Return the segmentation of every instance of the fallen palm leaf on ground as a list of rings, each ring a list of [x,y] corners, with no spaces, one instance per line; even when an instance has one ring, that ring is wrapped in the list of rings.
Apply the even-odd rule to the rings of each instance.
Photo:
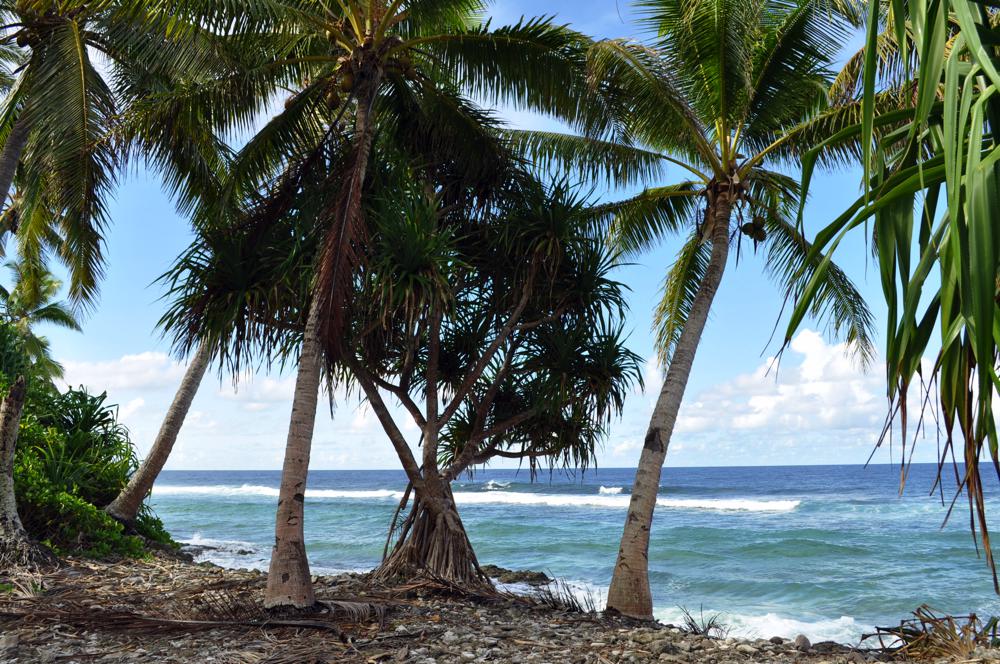
[[[976,651],[995,646],[1000,628],[1000,619],[993,617],[984,622],[974,614],[955,616],[937,613],[929,606],[923,605],[914,611],[914,617],[901,621],[898,627],[876,627],[876,633],[863,635],[862,640],[877,639],[882,650],[895,652],[916,660],[937,661],[941,660],[954,661],[968,660],[975,657]]]

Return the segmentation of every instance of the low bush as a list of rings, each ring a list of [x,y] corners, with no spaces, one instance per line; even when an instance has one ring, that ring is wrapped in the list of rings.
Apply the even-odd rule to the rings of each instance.
[[[106,394],[93,395],[82,388],[60,392],[47,383],[33,388],[30,383],[15,455],[15,489],[20,517],[30,535],[62,554],[72,553],[94,557],[136,557],[145,555],[146,550],[143,538],[167,545],[173,544],[159,519],[146,507],[140,513],[136,529],[139,536],[126,533],[124,527],[100,509],[119,493],[138,466],[138,459],[127,430],[117,419],[117,408],[106,403]]]

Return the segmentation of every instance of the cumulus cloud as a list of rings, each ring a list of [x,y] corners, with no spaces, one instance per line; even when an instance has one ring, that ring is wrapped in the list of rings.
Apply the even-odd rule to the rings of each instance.
[[[696,432],[724,429],[743,431],[765,430],[770,433],[796,433],[806,431],[834,431],[871,429],[880,425],[885,415],[884,384],[881,372],[864,372],[848,354],[844,344],[827,344],[819,333],[806,330],[794,338],[790,348],[791,354],[802,358],[798,366],[786,366],[791,358],[786,357],[782,366],[775,365],[774,358],[768,358],[755,370],[705,391],[683,406],[677,424],[677,432]]]
[[[125,355],[115,360],[96,362],[62,361],[65,370],[64,377],[65,384],[72,386],[82,385],[95,390],[157,389],[176,386],[184,373],[184,365],[171,359],[167,354],[160,352],[146,352],[138,354]]]

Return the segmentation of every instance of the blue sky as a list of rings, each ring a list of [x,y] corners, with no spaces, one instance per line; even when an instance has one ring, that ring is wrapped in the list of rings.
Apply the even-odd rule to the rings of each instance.
[[[830,463],[864,463],[885,414],[882,368],[876,365],[867,375],[854,366],[834,341],[817,334],[815,323],[798,338],[783,359],[780,373],[766,371],[779,338],[767,345],[782,306],[781,293],[761,273],[761,261],[749,253],[727,271],[701,346],[667,461],[672,466]],[[85,317],[83,334],[47,329],[56,357],[66,365],[68,382],[109,391],[141,452],[149,447],[183,371],[183,359],[169,357],[170,343],[161,337],[155,326],[165,307],[161,286],[154,283],[191,239],[188,222],[177,214],[155,175],[141,170],[124,179],[111,206],[112,222],[107,241],[108,271],[96,309]],[[280,468],[293,381],[291,374],[246,376],[235,393],[229,376],[214,375],[205,379],[168,467],[179,469]],[[672,240],[622,270],[620,278],[631,287],[630,347],[650,360],[646,368],[647,393],[631,395],[624,418],[615,424],[598,462],[605,467],[634,466],[660,379],[653,357],[650,319],[663,277],[679,245]],[[399,465],[374,416],[355,401],[340,397],[332,419],[324,408],[319,414],[314,445],[313,468],[393,468]],[[500,1],[493,10],[495,25],[543,10],[589,34],[614,37],[638,34],[627,2],[610,0],[551,0],[545,3]],[[859,172],[846,172],[816,177],[806,215],[807,228],[813,232],[829,221],[858,194]],[[884,327],[884,307],[875,269],[867,263],[867,252],[860,234],[838,254],[839,263],[851,274],[877,314],[879,331]],[[506,110],[510,123],[527,128],[551,128],[551,121]],[[933,442],[918,447],[918,460],[933,458]],[[398,412],[408,434],[415,436],[415,428]],[[887,452],[875,458],[888,462]]]

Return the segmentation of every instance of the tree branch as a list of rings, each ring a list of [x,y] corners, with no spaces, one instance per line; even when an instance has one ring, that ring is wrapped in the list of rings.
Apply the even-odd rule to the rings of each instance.
[[[514,311],[498,335],[480,358],[478,362],[456,391],[439,419],[439,426],[443,427],[458,409],[473,386],[479,379],[493,357],[514,330],[530,299],[536,269],[533,263],[524,292]]]
[[[370,374],[358,365],[356,361],[348,358],[347,363],[361,385],[372,408],[376,414],[395,449],[397,454],[410,481],[415,487],[423,488],[423,478],[412,452],[404,437],[396,425]]]

